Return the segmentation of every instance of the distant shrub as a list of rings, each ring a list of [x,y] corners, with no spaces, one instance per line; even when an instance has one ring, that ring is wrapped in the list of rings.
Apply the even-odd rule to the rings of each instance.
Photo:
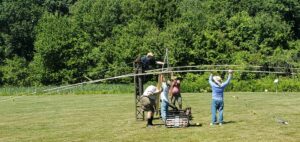
[[[300,84],[299,77],[297,76],[279,76],[271,75],[256,79],[244,78],[239,77],[234,74],[232,79],[229,85],[227,86],[226,91],[239,92],[262,92],[266,91],[275,92],[277,87],[277,92],[278,91],[281,91],[296,92],[300,91]],[[211,89],[208,82],[209,74],[209,73],[200,74],[196,74],[188,73],[183,78],[181,88],[183,93],[184,92],[211,92]],[[273,82],[278,77],[279,81],[277,85]],[[224,80],[228,78],[225,76]]]

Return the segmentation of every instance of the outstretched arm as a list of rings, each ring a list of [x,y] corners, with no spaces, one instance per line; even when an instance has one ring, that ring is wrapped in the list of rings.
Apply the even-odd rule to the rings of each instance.
[[[223,83],[222,84],[222,85],[220,86],[225,87],[229,84],[232,77],[233,71],[232,70],[228,70],[229,75],[228,76],[227,80]]]
[[[162,88],[157,88],[155,92],[154,91],[154,95],[160,94],[162,92]]]
[[[170,103],[167,103],[168,106],[174,109],[179,109],[177,107]]]
[[[173,92],[174,84],[175,84],[174,81],[172,81],[169,89],[169,96],[172,96],[173,95],[172,90]]]
[[[156,61],[156,64],[163,65],[164,65],[164,62],[158,61]]]

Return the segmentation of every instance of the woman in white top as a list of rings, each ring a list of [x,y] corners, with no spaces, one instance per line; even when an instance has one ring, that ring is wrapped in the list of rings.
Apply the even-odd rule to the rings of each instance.
[[[163,121],[164,121],[165,123],[168,112],[168,106],[172,107],[173,109],[177,109],[177,108],[169,103],[169,101],[168,96],[171,83],[168,79],[168,82],[163,76],[162,78],[162,91],[160,95],[161,103],[161,116]]]

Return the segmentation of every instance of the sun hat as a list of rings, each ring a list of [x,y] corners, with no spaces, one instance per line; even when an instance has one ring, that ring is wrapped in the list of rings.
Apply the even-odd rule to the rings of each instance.
[[[221,82],[222,80],[223,79],[219,76],[213,76],[213,80],[216,82]]]
[[[179,77],[176,76],[173,76],[172,75],[171,80],[175,80]]]
[[[150,52],[146,54],[148,55],[146,56],[150,56],[153,57],[155,55],[151,52]]]
[[[170,86],[171,85],[171,81],[169,80],[167,80],[166,84]]]

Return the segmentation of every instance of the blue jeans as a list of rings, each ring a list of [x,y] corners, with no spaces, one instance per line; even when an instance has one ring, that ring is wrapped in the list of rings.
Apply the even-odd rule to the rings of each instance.
[[[215,120],[217,120],[216,116],[217,110],[219,113],[219,121],[218,121],[219,123],[223,123],[223,115],[224,101],[222,100],[214,100],[213,98],[212,102],[211,107],[212,118],[211,123],[216,123],[217,121]]]
[[[161,104],[161,116],[163,121],[165,122],[167,114],[168,114],[168,102],[164,101],[162,101]]]

